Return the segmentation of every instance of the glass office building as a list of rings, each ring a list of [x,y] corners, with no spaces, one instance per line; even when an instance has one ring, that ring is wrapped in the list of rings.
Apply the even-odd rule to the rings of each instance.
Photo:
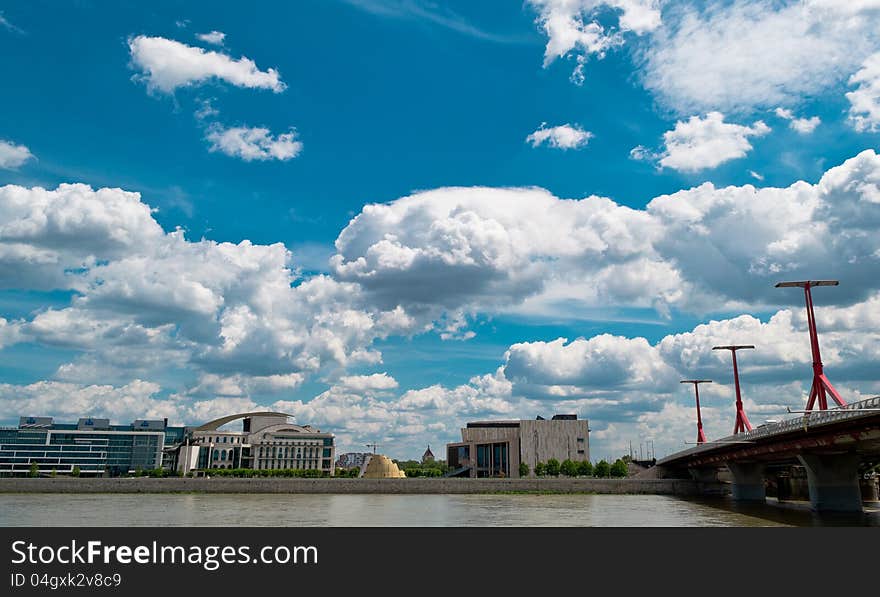
[[[163,463],[163,451],[168,433],[174,439],[183,433],[183,428],[169,428],[165,420],[138,420],[129,425],[110,425],[108,419],[82,418],[75,424],[55,423],[51,417],[21,417],[17,428],[0,428],[0,476],[18,476],[31,474],[35,463],[37,474],[43,476],[51,474],[71,474],[77,468],[82,476],[119,476],[142,470],[162,468]]]

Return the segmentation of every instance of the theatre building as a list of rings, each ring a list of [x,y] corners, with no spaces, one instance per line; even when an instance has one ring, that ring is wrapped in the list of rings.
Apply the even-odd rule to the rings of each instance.
[[[291,415],[274,412],[253,412],[226,416],[191,429],[182,445],[176,446],[173,456],[174,468],[184,475],[194,469],[287,469],[316,470],[328,475],[334,475],[335,446],[333,433],[325,433],[308,425],[300,425],[289,422]],[[227,426],[241,420],[241,429],[231,429]]]
[[[534,476],[535,465],[539,462],[546,463],[551,457],[561,462],[567,459],[577,462],[589,460],[589,429],[587,419],[578,419],[577,415],[557,414],[549,420],[539,417],[534,420],[509,420],[469,422],[461,431],[463,441],[447,444],[447,462],[451,476],[472,477],[476,478],[495,477],[518,478],[521,461],[529,465],[529,476]]]

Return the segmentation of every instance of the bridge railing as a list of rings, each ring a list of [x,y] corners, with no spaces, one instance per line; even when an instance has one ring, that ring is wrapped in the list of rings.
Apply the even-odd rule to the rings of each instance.
[[[748,432],[728,436],[686,449],[661,459],[658,463],[714,449],[727,444],[748,443],[769,437],[800,429],[804,430],[849,419],[853,419],[877,414],[875,409],[880,409],[880,396],[876,396],[831,409],[809,411],[800,416],[775,423],[764,424]]]

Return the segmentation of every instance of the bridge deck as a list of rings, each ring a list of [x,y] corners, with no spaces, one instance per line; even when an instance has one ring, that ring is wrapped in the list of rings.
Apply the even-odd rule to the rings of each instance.
[[[820,411],[812,411],[801,416],[776,423],[763,425],[749,432],[732,435],[683,450],[658,460],[657,466],[681,466],[692,463],[705,463],[722,460],[726,456],[734,458],[746,456],[756,456],[763,446],[763,452],[777,453],[780,458],[785,456],[786,450],[775,451],[770,449],[774,444],[791,443],[792,438],[800,438],[800,444],[804,444],[803,440],[844,429],[848,430],[862,426],[866,429],[880,429],[880,395],[837,408]],[[852,440],[858,443],[859,439],[856,432]]]

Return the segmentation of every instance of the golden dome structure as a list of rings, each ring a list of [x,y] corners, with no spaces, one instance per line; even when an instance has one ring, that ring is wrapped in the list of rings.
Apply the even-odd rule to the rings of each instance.
[[[398,468],[397,464],[386,456],[379,454],[373,454],[370,459],[361,478],[379,479],[384,478],[406,478],[405,472]]]

